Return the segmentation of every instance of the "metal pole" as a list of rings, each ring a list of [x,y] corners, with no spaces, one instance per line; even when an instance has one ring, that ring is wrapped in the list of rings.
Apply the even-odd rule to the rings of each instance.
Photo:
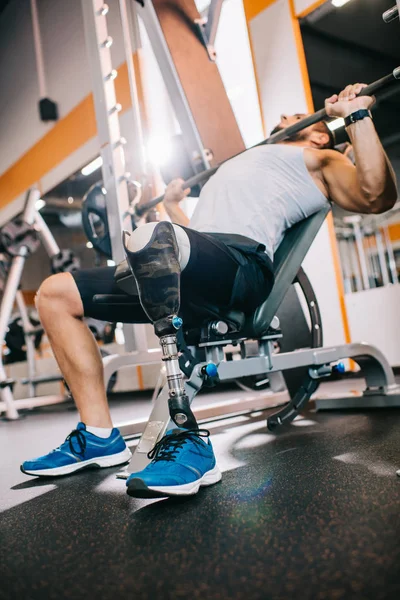
[[[35,217],[35,222],[38,235],[50,259],[55,256],[56,256],[60,253],[60,249],[56,241],[47,224],[40,213],[36,210]]]
[[[106,17],[110,8],[100,0],[82,0],[86,43],[93,80],[93,86],[98,134],[103,162],[102,168],[103,182],[107,191],[106,201],[113,260],[117,263],[121,262],[125,257],[122,242],[122,230],[132,231],[132,225],[127,184],[130,174],[125,171],[125,157],[123,148],[125,141],[121,136],[118,114],[121,106],[117,104],[114,82],[117,72],[112,67],[110,48],[113,42],[112,38],[108,34]],[[125,346],[126,350],[144,349],[145,336],[140,325],[131,326],[125,323],[124,328]],[[136,113],[135,135],[141,136],[140,122],[138,113]],[[131,93],[133,90],[132,103],[135,101],[134,70],[132,65]],[[138,147],[143,144],[142,136],[137,141]],[[145,165],[137,165],[141,168]]]
[[[356,292],[363,290],[363,285],[361,277],[360,268],[357,251],[355,244],[355,239],[353,235],[351,241],[349,238],[349,251],[350,261],[352,266],[352,270],[354,274],[354,283]]]
[[[82,0],[82,5],[85,35],[89,64],[92,75],[93,89],[99,144],[103,161],[102,170],[104,187],[107,189],[106,200],[113,259],[117,264],[125,258],[122,242],[122,230],[132,231],[127,184],[129,176],[125,169],[125,160],[123,148],[125,141],[121,136],[118,113],[122,107],[117,103],[114,82],[117,72],[112,67],[110,48],[113,40],[108,34],[106,17],[109,7],[100,0]]]
[[[374,246],[372,239],[373,235],[372,231],[368,231],[368,234],[364,229],[363,234],[363,245],[365,256],[368,273],[369,283],[370,287],[373,288],[377,287],[377,282],[379,279],[379,268],[378,268],[375,254],[376,252],[376,245]]]
[[[195,171],[203,171],[209,169],[209,162],[202,141],[173,61],[154,7],[152,2],[148,0],[142,6],[134,0],[130,0],[134,2],[134,9],[143,21],[162,75],[178,121],[181,128],[186,149],[191,160]],[[158,202],[152,206],[156,206]]]
[[[389,273],[387,266],[386,258],[385,253],[382,236],[381,232],[378,229],[375,233],[376,244],[377,248],[378,257],[382,279],[383,285],[385,286],[390,284]]]
[[[345,292],[347,294],[352,292],[352,288],[351,267],[349,263],[349,251],[348,253],[349,245],[347,239],[339,239],[338,242],[339,251],[342,267]]]
[[[365,251],[363,244],[363,238],[360,225],[358,221],[353,221],[352,223],[359,262],[361,271],[363,286],[365,290],[370,288],[369,282],[367,265]]]
[[[31,399],[36,396],[36,387],[34,383],[34,378],[36,375],[35,348],[34,339],[32,333],[33,327],[30,321],[26,305],[24,299],[22,291],[18,289],[16,296],[16,301],[23,325],[26,349],[28,370],[28,378],[29,382],[28,387],[28,394]]]
[[[225,0],[211,0],[207,16],[207,22],[205,26],[205,34],[207,38],[208,43],[211,47],[215,47],[215,41],[222,9],[223,1]]]
[[[136,16],[129,1],[125,0],[119,0],[125,55],[128,71],[128,75],[132,108],[132,125],[130,149],[132,158],[132,163],[140,178],[145,178],[146,174],[146,163],[144,151],[145,143],[143,132],[140,104],[137,87],[135,71],[133,59],[133,44],[136,51],[138,46],[134,37],[134,32],[138,29],[135,22]]]
[[[31,0],[31,9],[33,32],[34,44],[34,48],[36,61],[40,98],[45,98],[47,95],[44,64],[42,45],[41,38],[39,21],[36,0]]]
[[[388,228],[387,225],[383,227],[384,238],[385,240],[386,250],[388,257],[389,267],[393,284],[399,284],[399,280],[396,266],[396,262],[393,250],[393,248]]]

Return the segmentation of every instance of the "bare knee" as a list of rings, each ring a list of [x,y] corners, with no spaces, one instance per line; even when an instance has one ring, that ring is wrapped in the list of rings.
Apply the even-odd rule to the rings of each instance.
[[[63,314],[68,314],[72,316],[79,317],[83,316],[83,307],[79,292],[73,278],[70,273],[59,273],[48,278],[42,283],[35,298],[35,304],[41,320],[45,319],[47,315],[54,315],[54,313]]]

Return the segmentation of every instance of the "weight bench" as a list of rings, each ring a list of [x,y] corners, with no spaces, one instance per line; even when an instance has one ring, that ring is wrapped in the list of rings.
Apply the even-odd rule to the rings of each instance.
[[[267,300],[249,318],[237,310],[225,312],[213,306],[192,307],[197,314],[197,323],[186,322],[179,333],[178,342],[181,369],[186,377],[185,388],[190,403],[202,387],[251,375],[266,374],[267,378],[272,374],[300,368],[302,377],[296,391],[292,392],[289,402],[276,413],[268,417],[267,425],[270,430],[293,420],[316,390],[321,379],[328,377],[337,369],[336,363],[342,359],[351,358],[360,365],[367,386],[362,397],[366,400],[362,406],[400,406],[400,386],[396,385],[393,372],[384,355],[376,348],[365,343],[354,343],[328,348],[307,348],[291,352],[276,353],[276,344],[282,336],[276,316],[279,308],[301,268],[302,263],[313,241],[330,210],[329,204],[321,210],[288,230],[274,257],[275,283]],[[151,413],[129,466],[129,472],[120,475],[128,477],[130,472],[142,470],[149,461],[147,454],[168,429],[174,425],[170,418],[168,403],[168,388],[166,384],[153,404]],[[162,353],[155,351],[148,360],[138,363],[134,352],[123,357],[107,357],[104,362],[106,386],[113,372],[121,366],[158,362]],[[117,270],[117,280],[123,290],[128,290],[133,280],[128,265],[121,263]],[[94,297],[94,302],[107,303],[130,303],[126,296],[99,296]],[[241,351],[239,360],[228,360],[223,349],[230,345],[238,345]],[[246,356],[246,340],[255,340],[258,346],[258,355]],[[359,397],[354,399],[353,407],[361,404]]]

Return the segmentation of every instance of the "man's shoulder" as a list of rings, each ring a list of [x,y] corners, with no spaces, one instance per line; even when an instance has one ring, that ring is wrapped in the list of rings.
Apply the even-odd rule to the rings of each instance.
[[[307,166],[310,171],[318,171],[324,168],[335,160],[335,155],[339,153],[333,150],[326,149],[306,148],[305,151],[305,159]]]
[[[330,149],[317,150],[320,155],[321,167],[336,166],[351,164],[351,161],[340,152],[336,150]]]

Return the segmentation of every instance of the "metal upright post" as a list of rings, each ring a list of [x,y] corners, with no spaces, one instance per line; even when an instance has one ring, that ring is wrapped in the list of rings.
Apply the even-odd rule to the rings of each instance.
[[[385,253],[382,236],[381,232],[378,229],[375,233],[376,244],[379,262],[383,285],[385,286],[390,284],[389,273],[387,266],[386,258]]]
[[[107,191],[106,200],[113,259],[116,263],[125,259],[122,241],[122,230],[132,231],[132,227],[129,211],[129,201],[127,183],[129,176],[126,172],[123,145],[125,141],[121,136],[118,114],[121,108],[116,99],[114,80],[118,72],[112,68],[110,47],[113,41],[108,34],[106,16],[110,8],[100,0],[82,0],[82,5],[85,35],[89,64],[92,75],[93,89],[99,144],[103,161],[102,170],[104,187]]]
[[[349,253],[349,245],[347,239],[343,238],[338,240],[339,251],[343,273],[343,277],[345,292],[347,294],[352,292],[352,284],[351,269]]]
[[[132,119],[130,151],[134,167],[142,178],[146,176],[147,168],[144,151],[145,143],[142,124],[142,117],[140,107],[133,56],[133,47],[136,51],[138,44],[136,38],[136,34],[138,34],[138,28],[136,22],[136,14],[133,10],[130,2],[126,0],[119,0],[120,12],[125,53],[125,58],[127,66],[130,92],[132,107],[131,113]]]
[[[356,292],[363,290],[363,283],[361,277],[360,268],[355,240],[354,235],[348,240],[350,241],[349,246],[349,251],[350,261],[354,277],[354,283]]]
[[[398,274],[397,273],[396,262],[393,250],[393,248],[388,228],[387,224],[383,229],[386,248],[386,253],[387,251],[388,257],[389,267],[393,284],[399,284]]]
[[[359,221],[352,220],[352,222],[355,239],[356,246],[357,250],[361,272],[363,284],[365,290],[370,288],[369,281],[365,250],[363,244],[363,238]]]
[[[110,48],[113,42],[112,38],[108,34],[106,16],[110,8],[100,0],[82,0],[86,42],[90,68],[91,67],[98,134],[103,162],[102,168],[103,182],[107,191],[106,201],[113,260],[117,263],[122,261],[125,257],[122,242],[122,230],[132,231],[127,182],[130,176],[126,171],[124,149],[125,140],[121,136],[118,114],[121,108],[116,99],[114,80],[118,72],[112,68]],[[145,335],[141,326],[124,325],[125,346],[127,350],[139,349],[143,350],[147,349]],[[130,78],[133,107],[135,113],[134,118],[134,133],[138,138],[135,142],[138,148],[142,147],[143,141],[140,125],[139,114],[135,112],[137,97],[134,91],[134,71],[130,70]],[[139,149],[135,154],[136,158],[141,155]],[[126,44],[130,45],[130,40],[125,40]],[[141,163],[138,168],[145,168]],[[125,31],[126,24],[122,24]]]
[[[379,264],[376,255],[376,244],[373,238],[375,237],[374,232],[370,229],[364,229],[362,233],[363,233],[363,246],[365,258],[366,266],[367,266],[369,283],[370,288],[374,288],[378,286],[380,271]]]
[[[133,56],[133,49],[137,50],[140,43],[137,21],[137,17],[130,2],[126,0],[119,0],[121,22],[124,42],[125,58],[127,66],[131,101],[132,105],[131,114],[131,133],[129,146],[132,165],[135,174],[137,173],[140,178],[141,182],[146,184],[148,175],[144,147],[145,149],[145,142],[142,124],[143,123],[139,100]],[[125,342],[125,346],[140,352],[146,352],[148,348],[146,332],[146,326],[137,324],[132,326],[124,325]],[[133,331],[134,336],[134,340],[128,338],[130,331]]]
[[[38,234],[39,237],[50,259],[53,257],[58,255],[61,251],[56,241],[47,224],[38,210],[35,214],[35,222]]]
[[[215,42],[223,4],[224,0],[211,0],[207,15],[195,21],[197,26],[198,26],[200,35],[209,55],[211,61],[215,61],[216,59]]]
[[[194,169],[199,172],[208,169],[210,166],[200,135],[191,111],[183,88],[179,78],[154,7],[151,1],[147,0],[141,5],[135,0],[130,0],[133,4],[134,9],[142,20],[146,29],[149,38],[166,87],[178,121],[181,128],[186,149],[191,160]]]
[[[36,393],[35,377],[36,375],[35,346],[34,338],[32,334],[34,328],[31,323],[25,302],[22,291],[18,290],[16,294],[16,302],[22,322],[25,338],[26,352],[28,371],[28,396],[31,398],[35,397]]]

